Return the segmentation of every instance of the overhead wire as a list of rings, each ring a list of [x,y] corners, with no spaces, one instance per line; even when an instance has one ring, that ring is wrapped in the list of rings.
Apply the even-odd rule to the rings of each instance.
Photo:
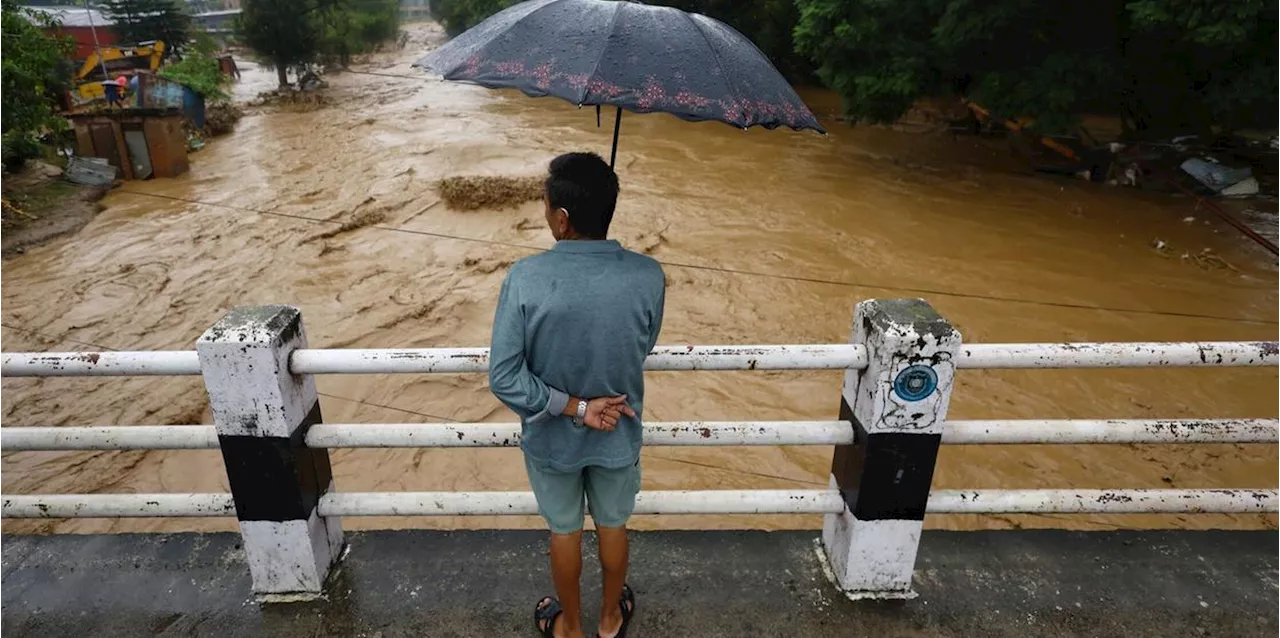
[[[864,281],[848,281],[801,275],[789,275],[658,259],[662,265],[677,268],[834,286],[905,292],[917,294],[1070,309],[1226,321],[1251,324],[1276,325],[1279,321],[1202,313],[1101,306],[1078,303],[1029,299],[996,295]],[[218,207],[321,224],[342,224],[336,220],[321,219],[230,204],[207,202],[169,195],[122,189],[122,193],[179,201],[191,204]],[[499,240],[477,238],[447,233],[381,225],[370,225],[365,228],[483,244],[498,245],[536,252],[546,249],[535,246]]]
[[[1067,309],[1101,311],[1135,314],[1216,320],[1265,325],[1278,325],[1280,321],[1227,316],[1214,314],[1101,306],[1076,303],[1026,299],[1005,296],[879,283],[851,282],[815,277],[769,273],[704,265],[658,260],[664,265],[681,268],[768,278],[806,283],[899,291],[913,293],[1009,303],[1027,304]],[[368,227],[384,231],[399,232],[462,241],[499,245],[537,251],[541,248],[497,240],[478,239],[443,233],[376,225]],[[342,223],[333,221],[230,205],[196,201],[177,197],[137,191],[123,191],[138,195],[172,199],[194,204],[226,207],[259,214],[291,218],[316,223]],[[428,77],[346,69],[345,73],[395,78],[421,81]]]

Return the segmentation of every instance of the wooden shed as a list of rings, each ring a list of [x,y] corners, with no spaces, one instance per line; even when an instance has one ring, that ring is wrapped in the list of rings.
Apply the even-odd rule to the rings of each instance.
[[[188,171],[186,136],[183,126],[183,116],[180,110],[129,109],[122,111],[70,115],[76,135],[76,154],[83,157],[97,157],[105,159],[119,170],[124,179],[129,180],[156,177],[175,177]]]

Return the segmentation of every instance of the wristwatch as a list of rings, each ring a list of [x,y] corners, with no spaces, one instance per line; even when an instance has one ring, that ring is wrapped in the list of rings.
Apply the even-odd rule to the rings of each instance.
[[[580,427],[584,426],[584,422],[588,403],[586,400],[579,400],[577,405],[576,414],[573,420],[574,425]]]

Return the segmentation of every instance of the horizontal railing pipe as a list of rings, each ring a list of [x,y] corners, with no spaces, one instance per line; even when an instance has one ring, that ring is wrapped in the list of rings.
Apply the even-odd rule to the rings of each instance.
[[[308,448],[370,448],[517,447],[520,441],[521,429],[520,423],[479,423],[333,424],[321,423],[310,427],[305,438]],[[134,426],[97,427],[0,427],[0,447],[9,451],[120,450],[139,449],[218,449],[219,445],[214,426]],[[750,421],[728,422],[689,421],[685,422],[651,422],[644,425],[644,444],[655,446],[697,446],[848,445],[854,440],[852,425],[846,421]]]
[[[1212,366],[1273,366],[1280,362],[1276,342],[1142,343],[972,344],[962,346],[956,361],[957,368],[978,369]],[[867,367],[866,347],[856,344],[816,344],[761,346],[658,346],[645,362],[646,371],[711,370],[794,370],[861,369]],[[488,348],[433,348],[429,349],[300,349],[292,352],[291,371],[297,374],[466,373],[485,372],[488,367]],[[111,352],[4,353],[0,374],[5,377],[57,376],[160,376],[201,374],[195,351]]]
[[[1188,342],[1068,343],[980,344],[964,344],[956,361],[957,368],[980,369],[1054,368],[1120,368],[1139,367],[1232,366],[1275,366],[1280,361],[1275,340],[1259,342]]]
[[[0,427],[0,448],[10,451],[116,450],[153,449],[218,449],[219,444],[214,426],[200,425],[168,426],[143,425],[88,427]]]
[[[233,516],[235,511],[230,494],[75,494],[71,495],[20,495],[3,497],[3,518],[191,517]],[[532,492],[433,492],[347,493],[338,492],[322,495],[318,510],[321,516],[413,516],[528,515],[537,514],[537,505]],[[662,491],[642,492],[638,495],[634,512],[638,514],[766,514],[839,512],[844,503],[838,492],[830,490],[710,490],[706,491]]]
[[[320,499],[319,513],[326,516],[534,515],[539,511],[533,492],[420,492],[348,493],[328,493]],[[843,507],[843,499],[836,490],[704,490],[700,491],[642,491],[637,496],[633,514],[813,514],[839,512]]]
[[[810,345],[728,346],[657,346],[645,361],[645,369],[651,371],[708,370],[787,370],[860,368],[866,365],[865,347],[850,344]],[[297,374],[445,373],[484,372],[488,369],[489,348],[426,348],[422,349],[304,349],[292,353],[291,370]]]
[[[1276,513],[1280,502],[1275,489],[995,490],[932,490],[926,507],[929,514],[1040,513],[1158,514],[1163,513]],[[68,495],[16,495],[3,497],[3,518],[198,517],[233,516],[235,511],[230,494],[76,494]],[[334,492],[322,495],[318,510],[321,516],[427,516],[528,515],[538,513],[533,492]],[[844,502],[839,490],[706,490],[698,491],[645,491],[637,496],[635,514],[810,514],[843,512]]]
[[[4,518],[105,518],[128,517],[219,517],[236,515],[232,495],[221,493],[207,493],[185,494],[162,493],[158,494],[72,494],[50,495],[3,495],[1,512]]]
[[[1111,514],[1134,513],[1276,513],[1280,504],[1275,489],[1140,489],[1118,490],[1045,490],[934,490],[930,494],[926,511],[933,514],[952,513],[976,514],[987,513],[1104,513]]]
[[[941,440],[946,444],[1080,444],[1277,443],[1280,438],[1280,421],[1273,419],[1164,419],[1156,420],[947,420]],[[322,423],[310,427],[305,440],[310,448],[400,448],[517,447],[520,442],[520,423],[406,423],[402,424]],[[854,431],[849,421],[690,421],[644,423],[644,444],[651,446],[699,446],[848,445],[854,443]],[[213,426],[131,426],[95,427],[0,427],[0,447],[12,451],[125,450],[134,449],[218,449],[218,440]]]
[[[0,375],[7,377],[53,377],[58,376],[73,377],[96,376],[169,376],[200,375],[200,367],[196,352],[192,351],[113,351],[95,352],[3,353],[0,365]]]
[[[317,424],[308,431],[306,441],[309,447],[348,448],[443,447],[513,447],[519,445],[521,432],[520,423],[432,423],[428,424]],[[852,444],[854,437],[852,425],[846,421],[739,421],[731,422],[687,421],[683,422],[646,422],[643,427],[643,444],[653,446],[800,445],[831,445]]]
[[[1280,422],[1276,419],[1158,419],[1154,420],[1119,419],[1115,420],[948,420],[943,428],[942,444],[1111,444],[1134,443],[1162,444],[1193,443],[1277,443],[1280,438]]]

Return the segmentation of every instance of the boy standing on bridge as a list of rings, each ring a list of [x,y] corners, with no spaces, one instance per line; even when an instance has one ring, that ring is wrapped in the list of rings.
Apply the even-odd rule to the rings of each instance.
[[[489,379],[491,391],[521,418],[524,461],[538,506],[551,531],[551,571],[558,598],[545,597],[535,606],[535,626],[544,637],[577,638],[583,636],[580,607],[581,542],[585,498],[596,526],[603,577],[603,593],[598,636],[624,636],[635,607],[634,596],[625,581],[628,565],[627,525],[640,484],[641,417],[644,391],[643,362],[658,340],[663,314],[665,275],[657,261],[628,250],[606,236],[617,202],[618,180],[612,168],[594,153],[569,153],[552,160],[544,190],[545,218],[557,242],[551,250],[516,262],[503,283],[493,326]]]

